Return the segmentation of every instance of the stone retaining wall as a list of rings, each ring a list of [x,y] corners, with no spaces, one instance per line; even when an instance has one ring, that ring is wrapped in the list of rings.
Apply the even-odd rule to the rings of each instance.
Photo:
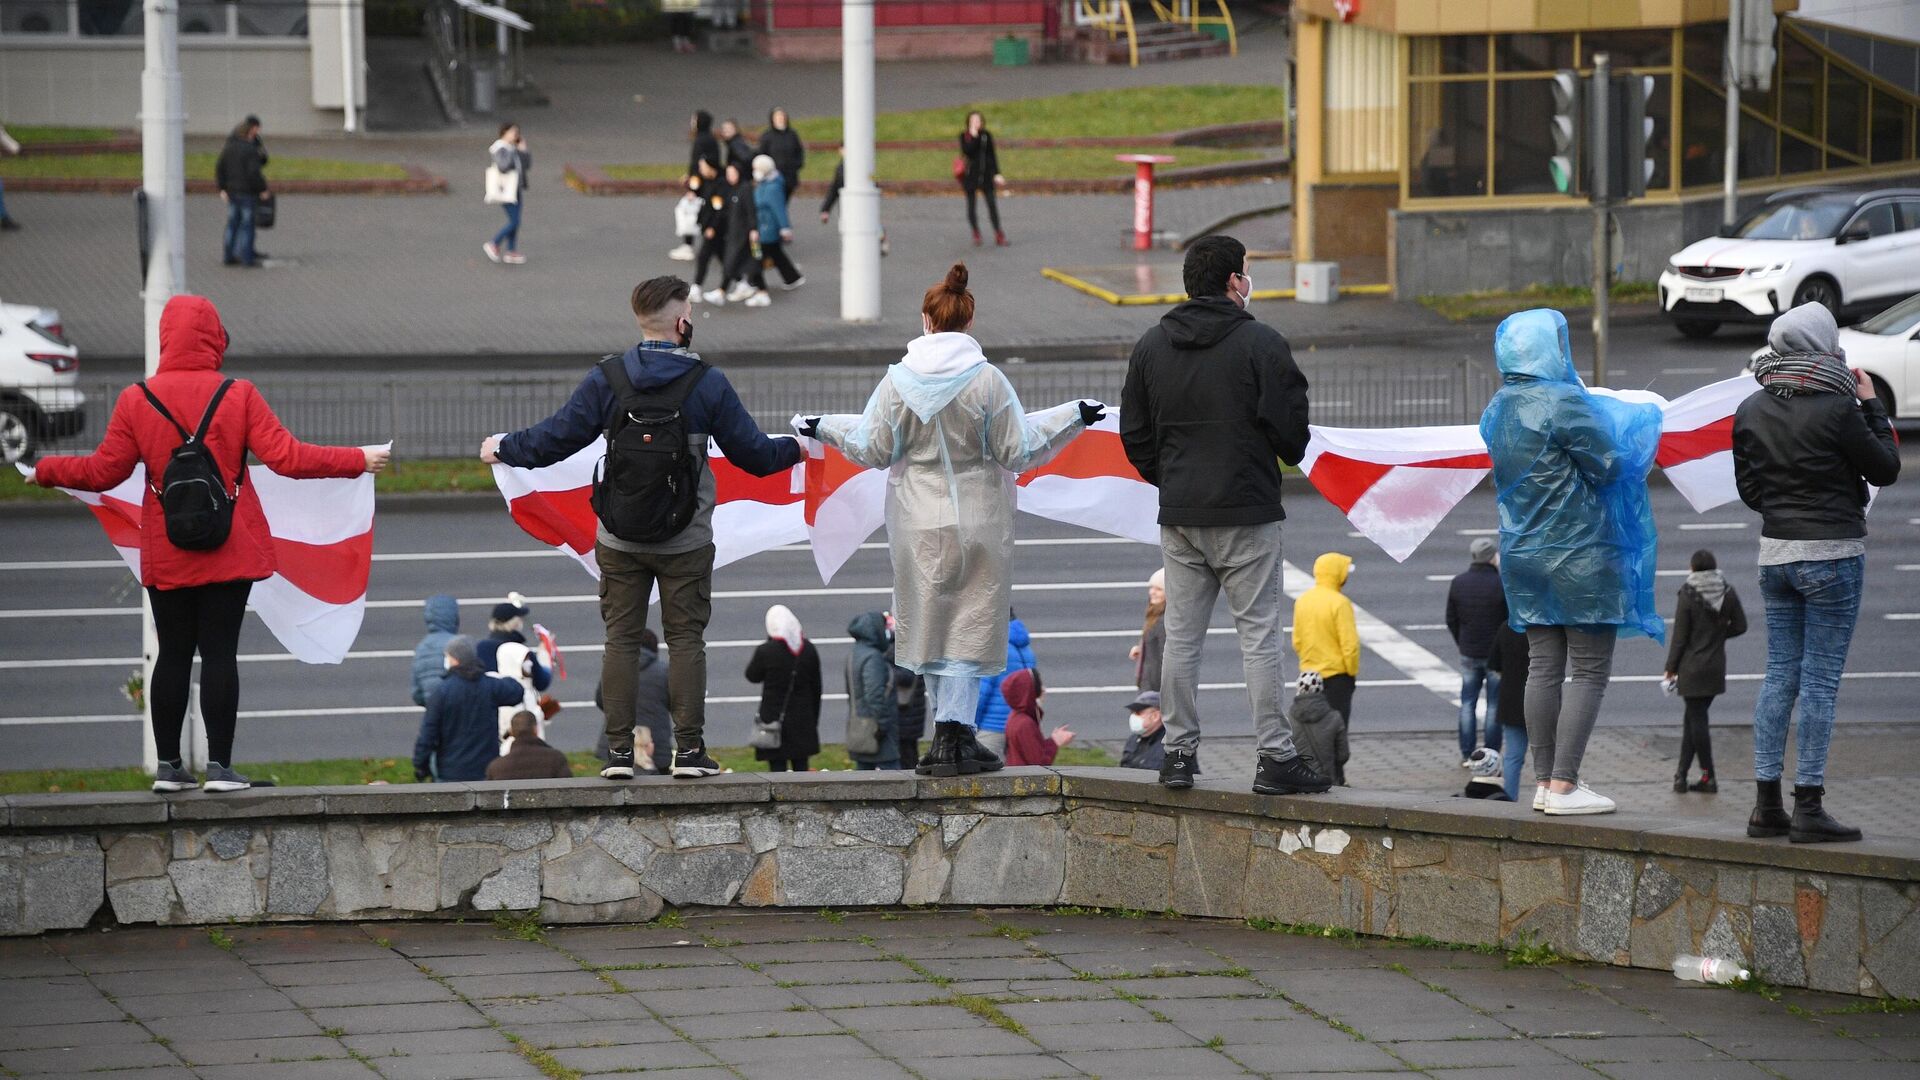
[[[1209,785],[1171,793],[1138,771],[1015,769],[987,777],[921,781],[905,774],[736,774],[696,783],[648,780],[622,786],[589,779],[543,783],[261,790],[237,796],[63,795],[9,797],[0,820],[0,933],[22,934],[103,924],[446,918],[535,909],[546,922],[641,922],[672,906],[1075,905],[1307,924],[1464,944],[1538,942],[1572,957],[1659,969],[1683,951],[1738,958],[1772,983],[1867,995],[1920,996],[1920,859],[1889,845],[1808,848],[1715,835],[1711,829],[1625,814],[1583,823],[1545,820],[1511,805],[1375,793],[1269,799]]]

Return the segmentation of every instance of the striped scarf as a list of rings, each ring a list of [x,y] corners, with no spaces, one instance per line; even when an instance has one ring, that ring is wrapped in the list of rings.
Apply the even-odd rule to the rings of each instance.
[[[1855,391],[1855,379],[1836,357],[1819,353],[1799,353],[1783,355],[1775,352],[1769,352],[1753,360],[1751,365],[1757,382],[1768,392],[1782,398],[1790,398],[1797,393],[1831,393],[1852,396]]]

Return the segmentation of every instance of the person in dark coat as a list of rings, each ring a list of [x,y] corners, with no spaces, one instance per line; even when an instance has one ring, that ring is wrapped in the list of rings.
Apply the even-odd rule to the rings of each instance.
[[[903,763],[919,761],[918,743],[924,737],[928,702],[924,678],[907,668],[894,665],[896,703],[898,707],[898,721],[897,741],[900,748],[900,759]]]
[[[822,687],[819,655],[813,643],[805,637],[799,619],[784,605],[773,605],[766,614],[767,639],[757,647],[745,670],[746,680],[763,685],[758,712],[759,724],[780,724],[780,746],[773,749],[755,748],[755,758],[767,762],[769,771],[807,772],[809,758],[819,752],[818,724]]]
[[[428,631],[417,644],[412,661],[412,700],[423,708],[445,675],[444,653],[447,644],[458,632],[458,604],[456,598],[442,594],[427,598],[423,607],[423,619]]]
[[[1141,640],[1128,653],[1136,665],[1136,690],[1159,692],[1161,682],[1162,664],[1166,638],[1164,618],[1165,610],[1164,568],[1153,571],[1148,582],[1148,604],[1145,612]]]
[[[1124,745],[1120,763],[1121,767],[1152,770],[1157,773],[1165,760],[1165,729],[1160,707],[1160,694],[1154,690],[1142,690],[1128,706],[1130,734]]]
[[[1692,554],[1688,578],[1679,591],[1675,617],[1671,626],[1665,676],[1685,702],[1684,726],[1674,792],[1718,792],[1711,748],[1708,715],[1712,699],[1725,692],[1725,641],[1746,633],[1747,621],[1739,597],[1722,576],[1713,553],[1703,549]],[[1701,779],[1689,785],[1688,774],[1696,755],[1701,767]]]
[[[754,255],[754,246],[759,242],[758,213],[748,161],[729,161],[725,169],[724,218],[724,262],[719,295],[707,293],[706,300],[717,305],[729,301],[741,301],[764,289],[764,280],[759,261]]]
[[[838,203],[842,191],[845,185],[845,161],[843,157],[837,164],[827,191],[819,210],[822,225],[830,223],[833,210]],[[880,253],[883,257],[888,256],[890,249],[888,239],[883,226],[879,237]]]
[[[1008,241],[1001,225],[996,202],[996,190],[1005,186],[1005,178],[1001,174],[993,137],[985,127],[983,114],[976,111],[968,114],[965,127],[959,138],[960,155],[962,159],[960,182],[966,197],[967,215],[974,245],[979,247],[983,243],[976,210],[976,195],[983,196],[998,246],[1007,246]]]
[[[755,152],[752,145],[742,133],[736,119],[729,118],[720,122],[717,132],[720,153],[719,164],[724,169],[727,165],[738,164],[744,173],[749,167]]]
[[[573,774],[567,755],[538,738],[538,721],[532,713],[522,710],[511,717],[509,729],[512,745],[507,754],[497,757],[486,766],[485,780],[531,780],[569,778]]]
[[[713,118],[706,110],[699,110],[694,113],[690,122],[691,130],[691,145],[687,174],[691,177],[700,177],[704,181],[711,181],[719,175],[722,167],[720,144],[713,131]]]
[[[1491,672],[1488,665],[1496,629],[1507,621],[1508,613],[1498,565],[1498,545],[1491,537],[1476,537],[1470,545],[1470,567],[1455,577],[1450,584],[1445,611],[1445,623],[1461,658],[1462,681],[1458,732],[1462,763],[1465,767],[1479,743],[1478,704],[1484,684],[1486,696],[1485,746],[1498,751],[1503,744],[1501,727],[1498,720],[1500,676]]]
[[[769,113],[769,127],[761,136],[758,152],[772,158],[785,184],[784,197],[789,204],[797,189],[801,171],[805,162],[805,147],[799,135],[790,125],[786,109],[777,107]]]
[[[434,775],[441,783],[485,780],[488,765],[499,756],[499,708],[520,703],[524,694],[520,682],[490,674],[479,663],[471,638],[456,635],[446,648],[448,674],[429,700],[413,752],[415,781],[424,782]]]
[[[664,775],[670,771],[674,746],[668,678],[668,664],[658,656],[659,638],[651,628],[643,628],[639,637],[635,682],[635,709],[633,733],[636,761],[642,758],[650,762],[653,773]],[[610,730],[617,726],[605,722],[595,752],[602,762],[610,762]],[[605,712],[603,688],[596,687],[595,706]]]
[[[880,611],[870,611],[854,618],[847,627],[853,642],[847,663],[845,683],[849,707],[849,729],[854,728],[857,719],[874,721],[877,749],[871,753],[855,753],[849,746],[849,756],[860,771],[898,769],[902,764],[898,756],[897,725],[898,704],[893,688],[893,665],[888,658],[893,641],[888,614]]]
[[[1045,714],[1040,704],[1044,696],[1044,686],[1036,669],[1028,668],[1010,674],[1000,684],[1000,692],[1009,706],[1006,731],[1007,745],[1006,763],[1011,766],[1029,765],[1048,766],[1053,764],[1059,750],[1073,741],[1076,734],[1063,724],[1044,735],[1039,725]]]
[[[216,162],[215,180],[227,213],[223,242],[223,265],[254,267],[268,256],[255,248],[255,216],[259,203],[273,197],[263,171],[269,159],[260,140],[260,122],[257,117],[249,116],[230,133]]]
[[[724,303],[726,254],[728,242],[729,200],[731,194],[724,174],[716,173],[715,177],[705,182],[701,189],[703,199],[697,218],[701,238],[691,281],[690,302]],[[721,271],[721,287],[702,293],[708,267],[718,265]]]
[[[1522,772],[1526,764],[1528,741],[1524,703],[1530,654],[1527,636],[1502,623],[1495,631],[1493,650],[1489,658],[1489,672],[1502,675],[1498,688],[1497,711],[1503,737],[1502,766],[1506,792],[1509,799],[1517,801]]]
[[[1344,766],[1349,759],[1348,733],[1344,718],[1326,694],[1324,679],[1318,671],[1308,670],[1301,673],[1295,685],[1295,693],[1288,712],[1288,724],[1295,744],[1303,758],[1321,775],[1330,778],[1336,786],[1346,786]]]

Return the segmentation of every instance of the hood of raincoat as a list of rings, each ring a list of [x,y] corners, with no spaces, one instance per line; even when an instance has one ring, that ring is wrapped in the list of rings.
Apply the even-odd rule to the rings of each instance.
[[[804,639],[802,624],[790,609],[783,605],[773,605],[766,613],[765,625],[769,638],[781,640],[791,652],[797,655],[801,650]]]
[[[1844,356],[1839,344],[1837,323],[1830,310],[1824,304],[1809,302],[1793,308],[1776,318],[1771,325],[1768,334],[1768,346],[1776,353],[1783,356],[1813,354],[1837,357]]]
[[[1204,349],[1215,345],[1243,323],[1254,319],[1251,314],[1228,298],[1221,296],[1191,299],[1176,306],[1163,315],[1161,323],[1173,348],[1185,350]]]
[[[966,388],[978,368],[988,363],[977,341],[965,332],[944,332],[923,335],[910,342],[905,357],[889,369],[889,375],[904,403],[923,423],[927,423]]]
[[[455,665],[449,672],[470,680],[478,679],[485,671],[481,665],[472,639],[462,634],[451,639],[444,652],[454,660]]]
[[[1037,721],[1043,717],[1035,689],[1035,677],[1032,669],[1023,669],[1007,676],[1001,683],[1001,692],[1012,712],[1030,715]]]
[[[1335,552],[1328,552],[1319,556],[1314,563],[1314,576],[1316,584],[1337,590],[1341,590],[1350,573],[1353,561],[1349,556]]]
[[[426,627],[429,631],[444,633],[458,633],[458,602],[453,596],[441,594],[429,597],[424,603],[423,618]]]
[[[1027,648],[1030,644],[1031,638],[1028,629],[1021,620],[1014,618],[1009,621],[1009,644],[1022,649]]]
[[[1498,368],[1507,383],[1522,378],[1582,384],[1572,361],[1568,329],[1564,316],[1558,310],[1537,309],[1512,315],[1500,324],[1495,334],[1495,355]]]
[[[214,304],[202,295],[177,295],[167,302],[160,320],[159,333],[161,356],[158,367],[159,373],[205,370],[216,371],[221,368],[228,341],[227,335]]]
[[[880,651],[884,653],[889,645],[884,612],[871,611],[855,617],[848,625],[848,633],[856,642]]]

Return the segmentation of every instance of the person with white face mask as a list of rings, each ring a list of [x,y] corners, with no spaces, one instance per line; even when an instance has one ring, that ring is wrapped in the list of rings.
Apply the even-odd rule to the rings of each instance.
[[[1120,764],[1124,767],[1158,771],[1163,763],[1165,753],[1164,740],[1165,732],[1160,705],[1160,694],[1156,691],[1148,690],[1140,693],[1127,707],[1130,734],[1124,746]]]

